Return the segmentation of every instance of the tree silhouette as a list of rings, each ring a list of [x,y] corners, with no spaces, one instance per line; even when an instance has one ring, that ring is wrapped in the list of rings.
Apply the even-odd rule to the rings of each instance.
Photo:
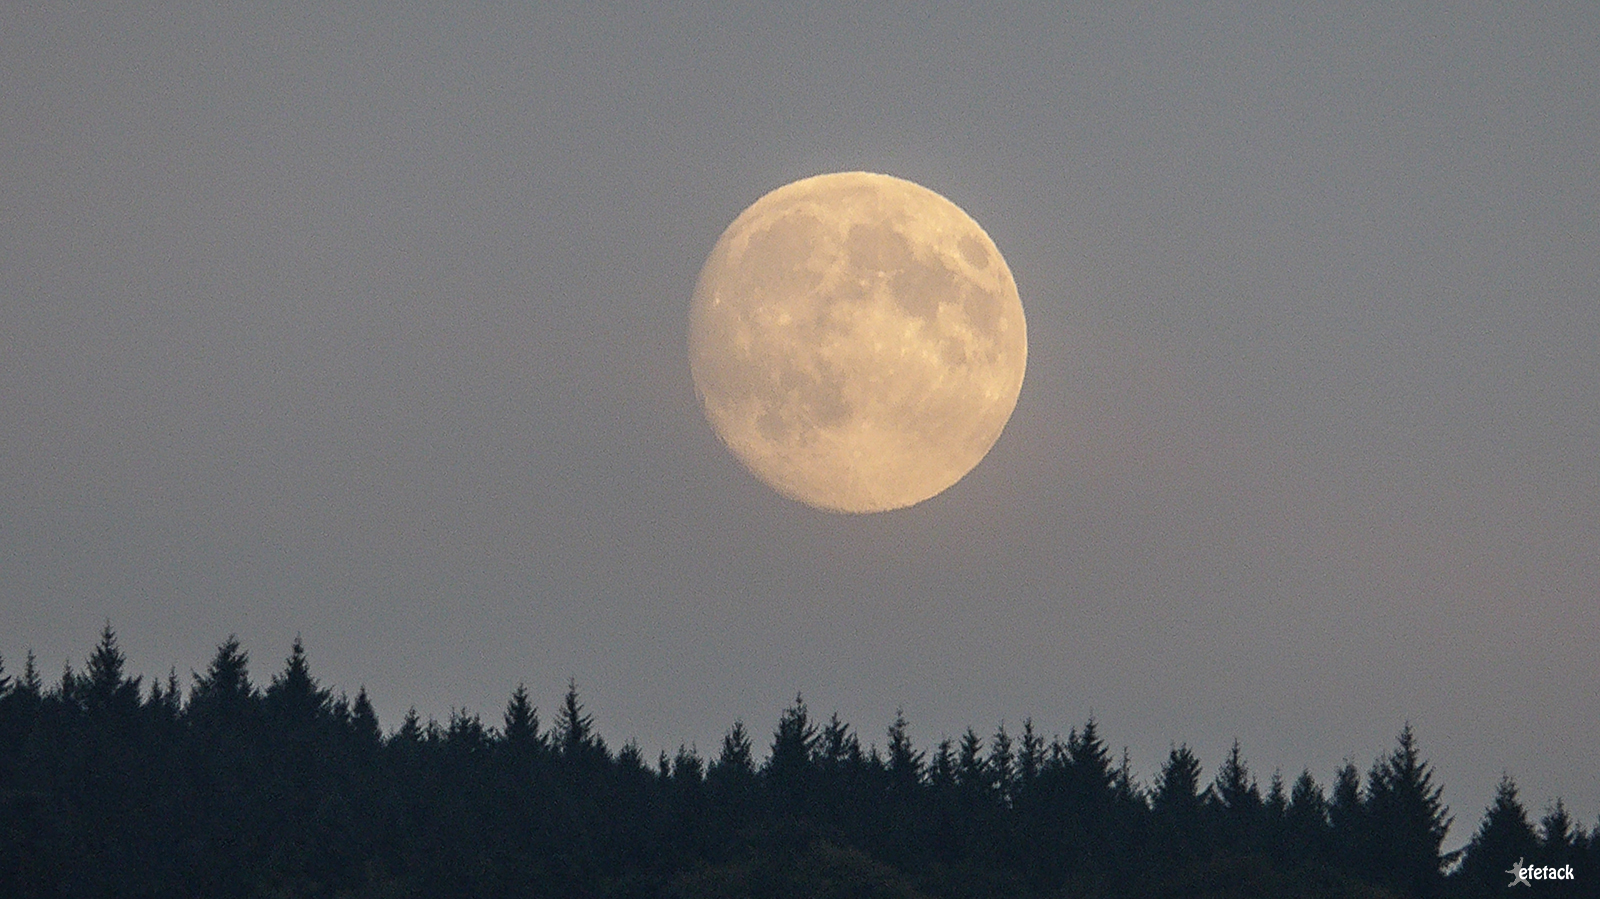
[[[1017,776],[1015,751],[1012,739],[1007,732],[1003,722],[1001,721],[993,738],[987,763],[991,779],[999,801],[1004,806],[1009,808],[1013,801]]]
[[[1461,873],[1463,880],[1484,895],[1495,893],[1506,884],[1505,873],[1516,860],[1531,858],[1540,847],[1524,808],[1518,798],[1516,784],[1509,775],[1503,775],[1494,798],[1479,828],[1466,847]]]
[[[1306,770],[1288,787],[1276,773],[1264,798],[1236,741],[1208,785],[1189,746],[1176,744],[1147,791],[1135,777],[1126,748],[1116,766],[1093,719],[1046,745],[1027,718],[1015,743],[1002,725],[987,742],[969,727],[927,756],[912,744],[904,715],[897,712],[884,749],[867,749],[836,713],[819,728],[800,696],[780,714],[768,753],[759,761],[742,721],[734,723],[709,765],[684,745],[650,765],[635,742],[611,756],[571,681],[546,734],[525,684],[511,693],[498,730],[458,708],[443,725],[412,710],[385,736],[364,687],[352,701],[318,683],[298,637],[280,671],[258,692],[237,638],[225,640],[184,701],[175,670],[143,695],[108,624],[80,670],[66,665],[59,683],[44,689],[31,657],[19,677],[0,667],[0,896],[167,895],[370,897],[429,896],[915,895],[944,897],[1325,896],[1499,895],[1511,861],[1575,867],[1581,884],[1600,882],[1600,838],[1574,823],[1559,799],[1534,829],[1507,777],[1451,877],[1439,847],[1450,820],[1409,725],[1363,781],[1349,762],[1335,774],[1330,798]]]
[[[1201,768],[1199,761],[1185,743],[1172,748],[1160,772],[1152,793],[1151,808],[1156,831],[1157,853],[1171,861],[1183,862],[1194,858],[1203,852],[1210,841],[1205,822],[1206,797],[1200,792]]]
[[[1396,749],[1375,763],[1368,779],[1367,811],[1373,832],[1383,834],[1383,839],[1370,842],[1371,858],[1384,880],[1414,895],[1429,896],[1437,894],[1442,886],[1441,868],[1451,860],[1440,855],[1440,848],[1452,821],[1441,799],[1443,789],[1433,785],[1431,765],[1422,760],[1412,728],[1408,723],[1398,736]]]
[[[1264,808],[1259,789],[1243,758],[1239,741],[1235,738],[1228,756],[1219,767],[1210,796],[1215,815],[1220,824],[1220,834],[1223,846],[1230,852],[1241,853],[1260,850]]]
[[[803,810],[803,806],[815,785],[813,757],[819,742],[818,730],[811,724],[803,697],[797,694],[793,704],[784,710],[780,717],[764,772],[768,784],[781,808],[797,814]]]
[[[321,687],[311,675],[309,665],[300,636],[296,636],[282,672],[273,676],[263,694],[263,710],[279,733],[302,742],[310,740],[313,732],[330,713],[333,705],[331,691]]]
[[[1362,794],[1361,777],[1353,762],[1347,761],[1336,773],[1327,807],[1328,821],[1328,856],[1334,865],[1346,871],[1354,873],[1370,868],[1369,847],[1371,826],[1367,808]]]
[[[888,753],[887,768],[890,779],[891,789],[904,796],[909,796],[920,782],[923,774],[924,753],[915,749],[909,736],[909,726],[902,711],[897,710],[895,719],[888,729]]]
[[[588,715],[578,697],[575,680],[570,680],[554,725],[553,744],[565,759],[592,764],[605,757],[608,753],[603,741],[594,733],[592,716]]]
[[[1292,787],[1284,817],[1284,834],[1286,855],[1310,861],[1327,861],[1329,821],[1328,801],[1322,789],[1308,770],[1302,770]]]
[[[504,740],[508,747],[522,754],[528,754],[542,746],[537,710],[533,705],[525,685],[519,683],[511,698],[503,715],[503,732]]]
[[[219,647],[204,675],[196,675],[189,702],[191,715],[199,724],[211,724],[217,727],[238,726],[251,711],[255,693],[248,676],[248,654],[243,650],[236,636],[231,634]]]
[[[107,621],[102,630],[99,643],[88,659],[84,676],[79,684],[78,698],[92,718],[113,717],[126,721],[139,706],[139,678],[126,679],[124,675],[125,657],[118,647],[111,625]]]

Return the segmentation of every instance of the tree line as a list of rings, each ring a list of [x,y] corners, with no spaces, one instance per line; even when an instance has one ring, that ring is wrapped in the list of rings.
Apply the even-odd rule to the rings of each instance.
[[[1110,750],[1094,719],[1048,740],[1026,719],[1018,732],[966,733],[925,748],[913,744],[903,715],[889,725],[881,748],[835,716],[818,720],[798,695],[763,743],[736,721],[709,759],[686,747],[650,760],[635,744],[608,747],[571,683],[547,727],[524,686],[513,692],[498,723],[459,711],[442,723],[411,714],[385,733],[363,689],[352,699],[317,682],[298,638],[281,670],[259,687],[250,680],[248,654],[231,636],[192,680],[132,678],[109,624],[83,666],[47,688],[30,657],[17,676],[0,669],[0,895],[20,897],[134,896],[345,897],[562,896],[766,897],[1487,896],[1504,893],[1517,863],[1574,874],[1572,881],[1538,883],[1567,895],[1600,895],[1600,826],[1586,832],[1558,802],[1534,823],[1507,776],[1467,846],[1456,854],[1441,851],[1453,819],[1410,725],[1365,772],[1348,761],[1325,786],[1306,770],[1288,783],[1275,772],[1263,785],[1236,743],[1209,780],[1189,746],[1175,745],[1153,780],[1143,782]]]

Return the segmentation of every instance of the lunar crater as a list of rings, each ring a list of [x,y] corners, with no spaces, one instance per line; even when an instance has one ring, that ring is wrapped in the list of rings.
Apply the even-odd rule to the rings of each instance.
[[[691,370],[708,419],[720,438],[753,474],[787,496],[824,509],[848,512],[879,511],[910,506],[944,491],[979,463],[1002,432],[1020,393],[1026,358],[1025,320],[1015,285],[1000,253],[977,223],[943,197],[900,178],[856,172],[806,178],[765,195],[729,225],[703,267],[691,310]]]

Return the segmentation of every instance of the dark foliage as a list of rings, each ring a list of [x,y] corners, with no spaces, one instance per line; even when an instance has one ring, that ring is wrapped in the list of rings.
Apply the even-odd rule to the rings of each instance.
[[[1177,745],[1147,790],[1136,781],[1124,754],[1117,765],[1094,720],[1047,744],[1028,719],[1015,737],[1002,726],[989,738],[971,729],[927,752],[913,745],[905,717],[897,715],[879,752],[837,718],[814,720],[801,697],[781,713],[763,761],[743,723],[735,723],[709,762],[687,747],[648,763],[636,745],[609,749],[571,682],[546,732],[525,686],[514,690],[496,727],[462,710],[442,725],[411,713],[386,736],[363,689],[352,700],[318,684],[300,639],[263,689],[251,684],[248,655],[231,636],[185,693],[174,672],[142,688],[107,625],[79,674],[68,668],[54,688],[43,685],[30,656],[21,675],[0,674],[0,895],[10,897],[145,896],[272,897],[632,896],[757,897],[1482,896],[1503,891],[1513,863],[1573,867],[1576,895],[1600,886],[1600,842],[1556,803],[1534,827],[1507,777],[1459,865],[1440,849],[1451,820],[1409,725],[1364,780],[1352,763],[1335,773],[1330,795],[1305,771],[1289,786],[1275,773],[1264,795],[1237,742],[1207,782],[1199,757]]]

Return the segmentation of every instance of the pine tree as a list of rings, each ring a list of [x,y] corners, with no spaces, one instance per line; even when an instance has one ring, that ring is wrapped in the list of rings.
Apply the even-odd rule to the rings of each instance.
[[[1220,767],[1216,776],[1212,793],[1212,804],[1222,825],[1222,837],[1225,845],[1233,852],[1248,852],[1257,849],[1263,811],[1263,802],[1258,787],[1243,758],[1239,741],[1235,738],[1228,756]]]
[[[1526,811],[1518,798],[1515,782],[1508,774],[1503,774],[1493,801],[1487,810],[1479,828],[1467,845],[1460,876],[1483,893],[1494,892],[1506,883],[1504,873],[1517,860],[1531,858],[1539,847],[1534,831],[1527,818]]]
[[[693,749],[680,744],[677,752],[672,761],[672,781],[681,786],[698,787],[704,782],[705,768],[703,761]]]
[[[1204,813],[1207,799],[1200,791],[1201,767],[1196,757],[1185,743],[1172,748],[1158,776],[1151,798],[1151,807],[1158,853],[1173,861],[1190,859],[1203,854],[1209,842]]]
[[[1186,744],[1181,744],[1171,749],[1158,777],[1152,796],[1152,811],[1164,816],[1176,816],[1197,818],[1202,801],[1199,789],[1201,767],[1196,757]]]
[[[247,722],[257,695],[248,678],[248,654],[242,650],[236,636],[231,635],[219,647],[204,675],[195,675],[189,703],[190,717],[201,725],[212,728],[238,727]]]
[[[718,757],[708,769],[708,779],[729,780],[739,780],[754,777],[753,746],[741,720],[737,720],[724,737]]]
[[[897,710],[896,717],[888,730],[888,753],[887,766],[891,790],[903,796],[911,796],[922,779],[924,754],[914,749],[908,731],[908,724],[901,710]]]
[[[1285,856],[1287,845],[1285,831],[1288,806],[1288,794],[1280,770],[1275,770],[1262,806],[1261,830],[1261,846],[1280,859]]]
[[[988,769],[983,760],[983,741],[970,726],[964,733],[960,742],[956,764],[955,776],[957,784],[971,797],[987,797],[991,790],[991,783]]]
[[[161,733],[170,734],[176,729],[182,712],[182,700],[181,691],[174,668],[169,671],[169,676],[165,682],[158,679],[152,679],[150,689],[143,707],[146,719],[154,723]]]
[[[537,710],[531,702],[529,694],[524,684],[519,684],[508,702],[503,718],[503,739],[506,746],[514,753],[526,756],[542,746],[543,741],[539,731],[539,722]]]
[[[705,780],[708,796],[712,800],[716,813],[710,826],[730,839],[745,826],[755,812],[758,785],[753,756],[753,744],[742,722],[738,719],[723,738],[718,756],[707,768]]]
[[[819,767],[827,774],[835,777],[840,773],[854,760],[859,760],[861,752],[859,741],[835,711],[821,732],[816,750]]]
[[[1308,770],[1303,769],[1293,785],[1284,815],[1284,830],[1288,856],[1307,860],[1320,859],[1325,855],[1329,827],[1327,799],[1322,789]]]
[[[954,789],[957,781],[957,766],[954,743],[949,737],[945,736],[939,742],[928,765],[927,777],[929,785],[937,792],[943,793]]]
[[[30,649],[26,653],[24,673],[18,686],[19,691],[28,693],[35,699],[41,698],[43,691],[43,684],[37,669],[35,653]]]
[[[444,735],[445,748],[457,759],[482,756],[487,752],[491,744],[490,736],[479,715],[462,710],[452,709]]]
[[[593,717],[586,714],[579,700],[574,680],[569,680],[569,685],[555,723],[553,741],[563,758],[569,761],[584,760],[603,760],[607,754],[603,741],[593,733]]]
[[[297,634],[283,671],[273,677],[263,694],[263,709],[275,720],[277,727],[292,739],[309,742],[314,728],[330,713],[333,705],[331,690],[321,688],[311,674],[301,638]]]
[[[1044,744],[1042,738],[1035,732],[1031,717],[1025,718],[1017,762],[1019,791],[1025,790],[1034,783],[1044,762]]]
[[[1442,885],[1441,870],[1451,859],[1441,855],[1440,849],[1452,821],[1441,800],[1442,788],[1433,786],[1432,766],[1422,760],[1412,728],[1407,724],[1397,739],[1398,745],[1389,755],[1376,761],[1369,776],[1367,807],[1373,832],[1382,834],[1384,839],[1372,841],[1372,854],[1378,877],[1415,895],[1430,896],[1438,893]]]
[[[98,645],[87,661],[85,674],[81,680],[79,694],[85,710],[94,718],[115,717],[125,720],[139,707],[139,678],[124,679],[125,657],[118,647],[115,635],[108,620],[103,627]]]
[[[1085,723],[1081,732],[1075,729],[1071,731],[1065,749],[1066,771],[1068,775],[1068,800],[1083,826],[1092,829],[1101,823],[1111,803],[1115,773],[1108,748],[1100,737],[1095,719],[1091,716]]]
[[[764,767],[764,774],[778,801],[789,808],[797,810],[802,801],[807,798],[813,786],[813,773],[812,761],[819,739],[816,729],[810,722],[808,712],[802,696],[797,694],[794,703],[783,712],[774,735],[769,758]]]
[[[1003,806],[1011,807],[1016,776],[1015,755],[1012,739],[1008,734],[1002,721],[992,739],[987,765],[991,782],[994,786],[997,797]]]
[[[1114,805],[1121,807],[1145,807],[1145,797],[1133,774],[1130,755],[1128,747],[1124,746],[1119,764],[1113,779],[1112,790]]]
[[[381,744],[382,734],[378,719],[364,686],[363,684],[358,690],[358,694],[353,704],[350,725],[359,746],[367,750],[374,750]]]
[[[1584,840],[1584,836],[1567,811],[1562,800],[1558,798],[1555,803],[1540,820],[1538,831],[1539,837],[1539,856],[1546,864],[1558,866],[1579,862],[1580,846]]]
[[[1365,875],[1373,863],[1369,857],[1370,828],[1369,815],[1362,792],[1361,777],[1353,762],[1348,761],[1336,773],[1327,809],[1329,825],[1328,838],[1330,860],[1337,866],[1353,874]]]

